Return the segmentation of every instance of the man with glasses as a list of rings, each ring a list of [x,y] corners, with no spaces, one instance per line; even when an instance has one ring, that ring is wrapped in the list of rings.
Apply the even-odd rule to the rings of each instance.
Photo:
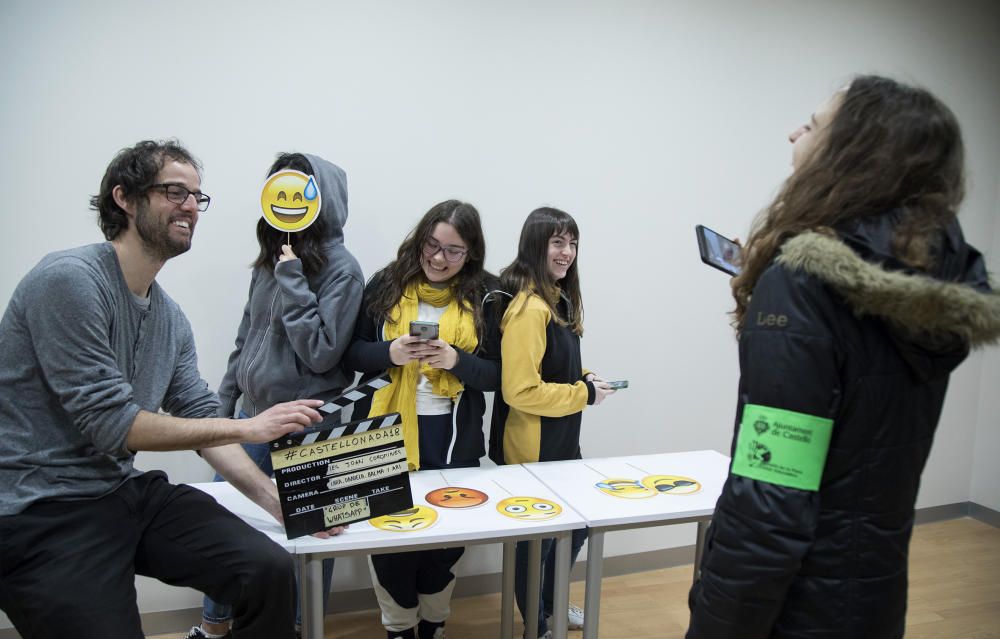
[[[235,607],[234,637],[294,637],[293,565],[287,553],[196,489],[168,484],[164,472],[140,472],[132,466],[136,450],[196,450],[241,491],[281,521],[275,486],[246,455],[237,442],[267,442],[319,420],[315,400],[282,403],[248,420],[217,419],[218,399],[198,373],[192,329],[180,309],[154,280],[165,261],[188,250],[199,218],[211,201],[200,189],[200,166],[178,143],[144,141],[121,151],[108,166],[98,195],[90,200],[107,241],[47,255],[18,285],[0,324],[0,604],[22,637],[138,637],[142,635],[134,585],[135,574],[151,576],[172,585],[193,587]]]

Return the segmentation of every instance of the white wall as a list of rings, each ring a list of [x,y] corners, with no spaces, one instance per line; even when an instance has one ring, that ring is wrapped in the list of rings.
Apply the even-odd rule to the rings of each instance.
[[[10,242],[2,259],[0,300],[6,300],[25,271],[48,251],[101,239],[86,204],[114,152],[140,139],[176,136],[205,163],[204,188],[214,200],[198,225],[194,250],[167,265],[158,279],[187,312],[197,337],[203,373],[213,386],[220,380],[246,295],[260,182],[276,151],[315,152],[344,166],[350,178],[351,207],[346,239],[368,275],[390,259],[403,235],[431,204],[450,197],[469,199],[483,214],[489,245],[488,267],[498,269],[511,259],[522,219],[534,207],[548,203],[573,213],[581,227],[580,267],[587,309],[584,363],[608,377],[631,379],[631,388],[586,414],[583,451],[591,456],[711,448],[728,453],[738,373],[735,344],[726,313],[732,306],[725,277],[699,263],[692,227],[698,222],[741,238],[788,172],[790,149],[785,138],[831,92],[859,71],[884,73],[929,87],[955,110],[967,138],[970,192],[962,214],[967,235],[995,260],[1000,247],[994,228],[1000,177],[1000,98],[994,65],[1000,57],[999,11],[990,0],[941,3],[925,0],[823,3],[791,0],[702,2],[295,2],[32,2],[9,0],[0,5],[0,90],[2,219]],[[972,358],[955,376],[918,505],[924,507],[974,499],[997,509],[997,355]],[[612,555],[692,543],[690,529],[611,534],[605,548]],[[141,455],[142,467],[165,467],[175,481],[205,481],[211,473],[193,453]],[[139,593],[143,612],[196,606],[197,595],[142,580]],[[496,549],[479,549],[462,562],[466,573],[499,569]],[[338,564],[337,589],[362,587],[367,577],[360,563]]]
[[[995,510],[1000,510],[1000,466],[997,462],[997,453],[1000,449],[1000,386],[1000,349],[994,348],[983,354],[982,373],[980,379],[980,399],[977,418],[971,491],[971,501]],[[995,228],[990,256],[991,272],[995,274],[1000,263],[1000,233]],[[1000,209],[1000,187],[998,187],[993,211],[994,221]]]

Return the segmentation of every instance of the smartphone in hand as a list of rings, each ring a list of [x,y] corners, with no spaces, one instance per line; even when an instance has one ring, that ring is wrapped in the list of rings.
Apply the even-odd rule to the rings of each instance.
[[[410,321],[410,335],[425,340],[437,339],[439,335],[439,328],[438,323],[425,321]]]
[[[628,388],[629,382],[626,380],[619,380],[615,381],[610,381],[606,382],[611,389],[616,390]]]
[[[739,263],[741,253],[740,246],[731,240],[701,225],[696,225],[696,232],[701,259],[706,264],[734,276],[739,274],[741,270]]]

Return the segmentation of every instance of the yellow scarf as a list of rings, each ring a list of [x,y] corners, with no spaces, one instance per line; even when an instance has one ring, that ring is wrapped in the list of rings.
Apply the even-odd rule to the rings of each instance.
[[[409,470],[420,469],[418,423],[416,411],[416,390],[421,374],[428,379],[435,394],[455,401],[464,388],[463,383],[448,371],[433,368],[417,361],[410,361],[406,365],[393,367],[389,371],[392,383],[376,391],[373,397],[369,417],[396,412],[401,414]],[[425,282],[409,285],[397,305],[391,310],[383,327],[383,339],[390,341],[409,333],[409,322],[417,319],[419,302],[423,302],[437,308],[448,306],[439,320],[439,338],[455,347],[472,353],[478,345],[473,312],[468,306],[454,303],[451,288],[438,289]]]

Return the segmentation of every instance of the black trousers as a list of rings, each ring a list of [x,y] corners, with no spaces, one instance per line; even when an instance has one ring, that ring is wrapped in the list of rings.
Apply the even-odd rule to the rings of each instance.
[[[129,480],[107,496],[94,500],[37,502],[17,515],[0,517],[0,604],[23,639],[76,637],[100,639],[130,639],[143,637],[136,599],[135,574],[152,577],[171,585],[194,588],[234,607],[233,637],[294,639],[294,588],[293,561],[287,552],[197,489],[169,484],[162,472],[149,472]]]

